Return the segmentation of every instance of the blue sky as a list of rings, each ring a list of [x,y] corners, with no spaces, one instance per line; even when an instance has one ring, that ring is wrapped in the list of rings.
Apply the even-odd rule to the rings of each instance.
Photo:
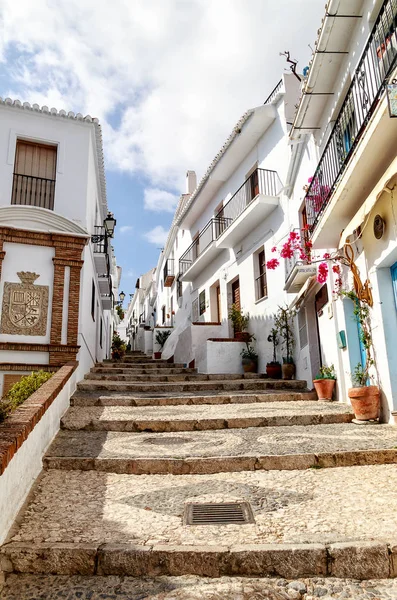
[[[108,204],[118,220],[114,245],[118,263],[123,269],[121,288],[127,294],[132,293],[138,276],[155,265],[170,223],[177,198],[183,192],[186,169],[194,169],[200,178],[239,118],[247,109],[261,104],[286,69],[285,59],[278,54],[288,49],[302,68],[308,63],[324,11],[324,0],[174,0],[45,0],[2,0],[0,10],[0,95],[98,117],[102,125],[107,175]]]

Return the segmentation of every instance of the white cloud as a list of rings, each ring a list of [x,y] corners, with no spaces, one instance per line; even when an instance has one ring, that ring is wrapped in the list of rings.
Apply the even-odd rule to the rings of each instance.
[[[301,59],[300,68],[304,67],[310,56],[309,43],[313,46],[324,9],[320,0],[277,0],[249,0],[249,11],[246,0],[188,0],[137,0],[133,2],[97,0],[60,0],[56,3],[45,0],[2,0],[2,8],[5,28],[0,55],[6,56],[8,50],[19,51],[20,59],[14,59],[6,72],[14,80],[2,94],[18,95],[24,100],[91,114],[100,118],[103,127],[107,167],[143,175],[153,189],[171,189],[180,194],[186,169],[196,169],[200,177],[238,119],[247,108],[261,104],[279,79],[286,64],[278,52],[290,49],[292,57]]]
[[[164,246],[167,240],[168,232],[163,226],[156,226],[151,230],[145,233],[144,236],[150,243],[156,244],[160,247]]]
[[[144,208],[148,210],[155,211],[164,211],[173,213],[176,207],[178,201],[178,197],[164,190],[156,188],[150,188],[144,190]]]
[[[121,234],[124,234],[133,231],[133,226],[129,225],[125,225],[118,228],[118,229]]]
[[[123,271],[123,277],[128,278],[135,278],[136,276],[135,271],[132,269],[126,269],[128,270],[124,273]]]

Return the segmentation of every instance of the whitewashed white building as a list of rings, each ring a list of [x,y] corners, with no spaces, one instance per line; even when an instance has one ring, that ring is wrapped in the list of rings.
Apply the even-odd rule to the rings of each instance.
[[[345,242],[351,243],[353,261],[356,266],[356,285],[368,283],[365,292],[373,296],[373,305],[370,310],[375,366],[370,370],[382,393],[382,420],[389,421],[397,407],[397,350],[395,342],[397,335],[397,119],[389,116],[386,86],[397,76],[397,0],[331,0],[328,4],[290,136],[293,143],[302,146],[302,157],[294,194],[302,199],[299,214],[299,224],[308,226],[308,235],[315,250],[327,248],[331,254],[339,250],[343,255]],[[312,279],[301,289],[297,304],[309,323],[309,339],[313,363],[334,364],[336,369],[338,397],[345,401],[352,382],[351,374],[357,364],[365,364],[365,349],[360,338],[360,331],[353,314],[354,306],[352,300],[334,295],[337,276],[329,263],[330,277],[323,287]],[[341,268],[343,289],[354,289],[353,270],[347,266]]]
[[[0,396],[20,374],[39,368],[56,368],[70,360],[79,360],[78,379],[96,362],[109,356],[112,333],[115,327],[112,296],[117,289],[120,276],[104,224],[108,214],[101,131],[98,121],[94,118],[6,99],[0,101],[0,300],[1,311],[0,334]],[[105,222],[112,228],[112,218]]]

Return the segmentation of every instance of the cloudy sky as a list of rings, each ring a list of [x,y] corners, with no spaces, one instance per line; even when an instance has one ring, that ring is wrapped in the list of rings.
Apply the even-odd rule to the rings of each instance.
[[[247,109],[262,104],[281,76],[287,65],[279,53],[289,49],[301,69],[307,64],[324,11],[324,0],[0,0],[0,95],[99,117],[103,128],[109,205],[117,217],[118,227],[114,244],[118,261],[123,269],[122,287],[126,293],[132,292],[138,275],[156,264],[159,249],[163,244],[178,197],[183,191],[186,169],[194,169],[200,177],[239,118]]]

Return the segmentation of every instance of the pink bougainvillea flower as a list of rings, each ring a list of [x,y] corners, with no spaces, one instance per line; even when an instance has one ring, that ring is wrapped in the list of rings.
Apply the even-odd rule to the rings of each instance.
[[[292,258],[293,256],[293,250],[290,244],[288,242],[284,244],[280,252],[280,256],[285,259],[286,258]]]
[[[291,241],[295,241],[299,240],[299,234],[296,232],[295,231],[291,231],[289,235],[289,240]]]
[[[337,274],[341,273],[340,272],[340,266],[338,265],[333,265],[332,267],[332,271]]]
[[[310,227],[309,226],[307,223],[301,230],[302,231],[308,231]]]
[[[330,253],[324,253],[323,258],[326,259],[330,259],[331,257]]]
[[[323,262],[318,265],[317,277],[317,281],[320,283],[325,283],[327,279],[328,273],[328,267],[327,263]]]
[[[273,253],[277,251],[277,247],[275,245],[273,248],[272,246],[271,252],[273,252]]]
[[[266,265],[267,269],[272,270],[276,269],[279,265],[280,264],[278,259],[275,258],[268,261],[267,261]]]

